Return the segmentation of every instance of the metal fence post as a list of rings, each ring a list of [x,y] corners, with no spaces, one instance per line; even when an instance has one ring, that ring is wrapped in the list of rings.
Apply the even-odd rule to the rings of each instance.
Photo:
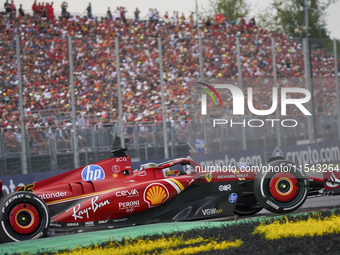
[[[68,38],[69,58],[70,77],[71,93],[71,97],[72,117],[72,126],[73,132],[72,136],[73,144],[73,148],[74,162],[75,168],[79,168],[80,166],[79,156],[78,143],[78,139],[76,123],[76,113],[75,96],[74,85],[73,60],[73,56],[72,52],[73,52],[72,38],[70,35]]]
[[[163,127],[163,134],[164,148],[164,152],[165,158],[169,158],[168,144],[167,137],[166,118],[165,104],[164,91],[164,82],[163,71],[163,67],[162,50],[161,37],[158,37],[158,41],[159,59],[160,74],[161,90],[161,103],[162,109]]]
[[[120,139],[121,145],[124,149],[125,145],[124,132],[123,127],[124,129],[123,122],[122,103],[121,81],[120,72],[120,67],[119,48],[119,42],[118,37],[115,37],[115,46],[116,64],[117,79],[118,95],[119,113]]]
[[[316,142],[315,117],[313,114],[314,112],[314,107],[313,100],[314,96],[313,93],[311,79],[312,81],[310,67],[309,49],[308,45],[309,43],[305,37],[303,40],[304,53],[305,71],[306,87],[311,93],[311,100],[308,102],[307,107],[312,116],[307,116],[308,128],[309,138],[309,142],[312,143]]]
[[[274,87],[278,88],[277,79],[277,75],[276,62],[275,45],[275,40],[272,36],[271,40],[272,46],[272,61],[273,69],[274,83]],[[278,146],[281,146],[281,138],[280,125],[277,124],[276,127],[277,131],[277,140]],[[276,119],[280,119],[278,107],[275,112],[276,116]]]
[[[138,130],[138,125],[136,122],[135,125],[133,127],[134,142],[134,146],[135,146],[137,152],[137,156],[139,159],[140,161],[140,147],[139,143]]]
[[[240,57],[240,38],[238,37],[236,37],[237,54],[238,71],[238,84],[240,89],[243,90],[242,72],[242,69]]]
[[[145,160],[148,160],[148,146],[147,142],[144,143],[145,155]]]
[[[205,80],[204,73],[204,68],[203,49],[203,38],[199,36],[198,38],[199,44],[199,53],[200,71],[200,82],[202,82],[202,84]],[[203,128],[204,142],[205,154],[207,154],[209,150],[208,147],[208,143],[207,130],[206,125],[207,115],[203,115],[203,124],[204,122]],[[202,99],[202,104],[204,99],[206,102],[206,94],[202,91],[201,97]]]
[[[22,139],[21,140],[22,153],[21,158],[21,162],[22,174],[26,174],[28,173],[27,168],[27,150],[26,141],[27,141],[26,137],[25,126],[24,115],[23,98],[22,77],[21,68],[20,47],[20,40],[18,35],[16,35],[16,46],[17,64],[18,78],[19,88],[18,86],[19,94],[19,101],[20,115],[21,135]]]
[[[237,54],[238,72],[238,83],[239,87],[243,92],[243,88],[242,71],[240,55],[240,38],[238,37],[236,38],[237,50]],[[246,137],[245,126],[242,129],[241,127],[242,137],[242,149],[245,150],[247,149]]]
[[[175,157],[174,154],[175,137],[175,128],[173,124],[171,127],[171,157]]]
[[[337,123],[338,139],[340,139],[340,110],[339,93],[339,87],[338,70],[338,62],[337,64],[338,59],[337,52],[337,48],[336,39],[333,40],[334,55],[334,59],[335,77],[336,94],[336,98],[337,102],[336,101],[337,109]]]

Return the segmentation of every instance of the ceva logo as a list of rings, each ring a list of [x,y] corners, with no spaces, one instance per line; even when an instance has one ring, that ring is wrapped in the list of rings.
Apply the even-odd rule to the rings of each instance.
[[[103,169],[100,166],[96,165],[89,165],[85,167],[82,172],[82,178],[84,181],[88,181],[101,180],[105,178],[105,173]]]

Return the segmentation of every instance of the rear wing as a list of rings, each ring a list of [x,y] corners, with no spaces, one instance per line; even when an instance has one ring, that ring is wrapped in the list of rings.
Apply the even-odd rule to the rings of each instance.
[[[330,192],[333,194],[340,194],[340,172],[338,171],[325,171],[323,172],[324,182],[325,191]]]

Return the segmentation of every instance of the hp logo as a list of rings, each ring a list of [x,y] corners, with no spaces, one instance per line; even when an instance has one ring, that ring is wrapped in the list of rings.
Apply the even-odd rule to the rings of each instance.
[[[238,197],[236,193],[232,193],[228,196],[230,197],[228,198],[230,203],[232,203],[236,202]]]
[[[89,165],[85,167],[82,172],[82,179],[85,181],[101,180],[105,178],[105,173],[103,169],[100,166],[96,165]]]

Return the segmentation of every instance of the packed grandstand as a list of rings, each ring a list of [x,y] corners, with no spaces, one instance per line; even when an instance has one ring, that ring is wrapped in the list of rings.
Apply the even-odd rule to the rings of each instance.
[[[53,14],[53,5],[38,6],[34,3],[31,14],[21,15],[8,9],[1,16],[0,68],[1,78],[0,111],[1,115],[0,124],[2,128],[20,128],[18,104],[18,79],[16,57],[15,34],[20,36],[24,99],[24,105],[26,128],[33,127],[59,125],[63,123],[66,129],[67,122],[56,118],[49,118],[48,112],[56,112],[67,117],[71,110],[69,70],[69,55],[67,41],[68,35],[73,37],[74,82],[76,90],[76,105],[79,124],[100,125],[118,120],[117,79],[115,50],[114,45],[115,37],[119,36],[119,43],[123,92],[123,108],[124,122],[154,122],[162,120],[160,82],[157,37],[161,37],[163,50],[163,66],[165,86],[165,102],[168,121],[188,120],[190,117],[188,107],[190,103],[189,84],[200,79],[198,31],[192,16],[188,17],[179,16],[178,12],[171,16],[167,13],[163,16],[156,12],[148,20],[131,19],[125,18],[124,7],[120,11],[120,18],[109,12],[105,17],[83,16],[72,15],[63,11],[60,16]],[[231,22],[220,14],[212,19],[200,19],[199,32],[203,39],[204,77],[208,82],[227,81],[237,85],[238,79],[236,45],[236,37],[240,38],[241,49],[242,75],[246,85],[261,84],[261,89],[257,95],[260,102],[268,102],[270,93],[261,93],[272,89],[272,83],[265,80],[273,78],[271,38],[275,39],[278,84],[285,86],[297,86],[297,83],[304,83],[303,77],[305,72],[302,40],[294,38],[268,30],[255,22],[254,18],[249,22],[245,16]],[[335,94],[334,79],[334,58],[322,50],[312,50],[311,58],[315,100],[317,114],[329,115],[334,111]],[[140,17],[146,15],[138,13]]]

